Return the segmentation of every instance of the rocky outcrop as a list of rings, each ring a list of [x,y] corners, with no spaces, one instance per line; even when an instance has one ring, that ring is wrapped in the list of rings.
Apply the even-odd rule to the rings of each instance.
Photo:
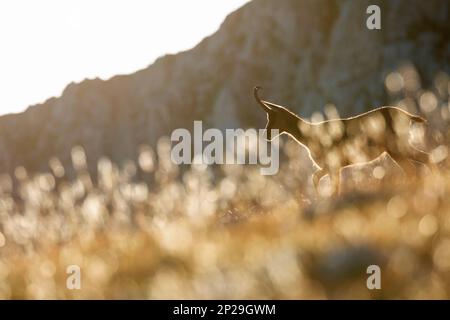
[[[438,71],[450,72],[450,48],[449,1],[402,0],[392,1],[308,0],[255,0],[228,16],[218,31],[191,50],[174,55],[164,56],[147,68],[130,75],[115,77],[106,81],[96,79],[68,85],[60,98],[52,98],[42,104],[31,107],[24,113],[0,117],[0,173],[11,172],[17,166],[21,165],[32,171],[46,170],[49,157],[58,157],[66,166],[70,167],[70,150],[75,145],[84,146],[92,166],[103,154],[118,162],[134,158],[140,143],[154,145],[158,138],[179,127],[191,127],[193,120],[204,120],[207,125],[221,128],[232,127],[261,127],[264,123],[264,116],[256,106],[251,93],[252,87],[257,84],[265,87],[265,98],[290,106],[303,116],[308,116],[329,102],[336,104],[342,115],[350,115],[387,102],[383,81],[386,74],[405,62],[414,63],[426,86]],[[382,12],[382,30],[368,30],[366,26],[366,9],[369,4],[379,4]]]

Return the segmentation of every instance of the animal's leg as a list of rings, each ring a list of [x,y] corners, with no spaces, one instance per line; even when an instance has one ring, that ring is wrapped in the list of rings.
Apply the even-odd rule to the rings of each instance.
[[[403,168],[399,162],[398,164],[398,162],[391,153],[387,152],[386,152],[394,163],[400,168],[404,175],[405,174],[406,174],[405,170]]]
[[[409,157],[406,156],[402,154],[393,152],[389,152],[390,157],[401,167],[404,173],[408,176],[415,176],[417,172],[415,166],[409,161]]]
[[[328,173],[329,172],[325,169],[318,169],[318,170],[314,172],[312,178],[315,190],[317,196],[320,196],[319,187],[320,179]]]
[[[429,154],[416,148],[412,146],[411,145],[408,151],[409,151],[409,156],[412,160],[423,163],[425,165],[429,163]]]
[[[339,196],[340,192],[340,169],[335,169],[330,172],[330,179],[332,191],[332,195],[335,196]]]
[[[438,168],[436,164],[431,161],[429,153],[422,151],[412,146],[411,145],[409,152],[409,157],[413,160],[422,164],[428,167],[431,171],[432,172],[437,172]]]

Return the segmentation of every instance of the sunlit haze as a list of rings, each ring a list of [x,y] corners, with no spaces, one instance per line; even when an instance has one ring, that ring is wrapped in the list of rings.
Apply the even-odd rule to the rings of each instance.
[[[53,96],[59,96],[67,84],[85,79],[98,77],[106,79],[117,74],[127,74],[146,67],[162,54],[179,52],[193,47],[202,39],[217,30],[226,16],[249,0],[197,0],[193,1],[175,0],[97,0],[93,1],[81,0],[37,0],[0,1],[0,114],[22,111],[30,105],[42,102]]]

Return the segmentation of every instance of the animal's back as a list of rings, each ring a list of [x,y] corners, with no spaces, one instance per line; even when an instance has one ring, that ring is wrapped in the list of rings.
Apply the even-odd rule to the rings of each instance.
[[[331,133],[333,128],[341,126],[341,134],[335,138],[332,144],[327,147],[320,143],[313,143],[311,152],[319,166],[323,166],[327,161],[327,155],[332,154],[338,155],[339,159],[337,166],[342,166],[369,161],[377,157],[383,152],[391,152],[396,151],[399,147],[408,143],[410,125],[410,121],[421,122],[427,121],[419,116],[413,115],[399,108],[386,106],[378,108],[356,116],[348,118],[325,121],[317,125],[324,128],[326,132]],[[334,124],[340,124],[336,127]]]
[[[394,117],[405,117],[413,121],[421,123],[425,123],[428,121],[427,120],[420,116],[412,114],[407,111],[397,107],[389,106],[384,106],[366,112],[361,114],[354,117],[347,118],[348,120],[361,118],[373,115],[377,113],[381,113],[385,119],[385,120],[389,120],[393,118]]]

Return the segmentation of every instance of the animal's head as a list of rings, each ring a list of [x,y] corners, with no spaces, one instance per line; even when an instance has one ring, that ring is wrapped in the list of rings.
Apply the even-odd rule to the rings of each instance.
[[[267,114],[267,123],[265,128],[267,133],[267,140],[271,140],[275,138],[275,136],[272,136],[271,131],[273,129],[277,129],[280,135],[281,134],[286,132],[285,127],[283,124],[283,117],[282,119],[283,108],[275,105],[266,101],[261,100],[257,92],[262,88],[257,85],[254,89],[254,96],[256,100],[261,107]]]

